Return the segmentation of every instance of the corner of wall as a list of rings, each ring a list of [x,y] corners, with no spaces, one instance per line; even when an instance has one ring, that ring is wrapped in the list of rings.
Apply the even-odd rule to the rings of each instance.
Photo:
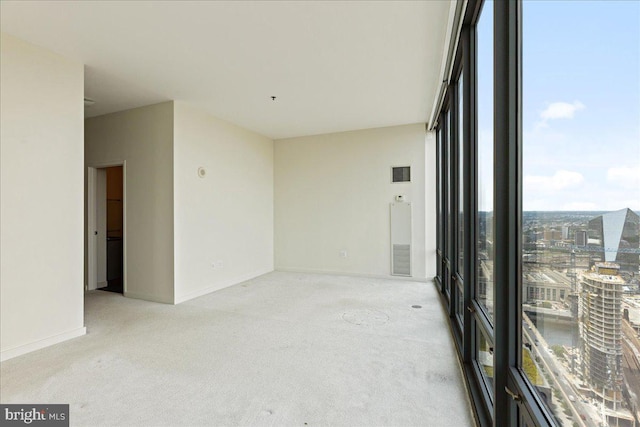
[[[83,112],[84,73],[82,64],[9,35],[1,33],[0,100],[2,111],[0,118],[0,140],[2,155],[0,159],[0,229],[0,306],[0,358],[5,359],[66,340],[84,333],[83,238]],[[25,165],[29,166],[29,173],[25,173]]]
[[[87,152],[86,157],[88,166],[126,163],[125,174],[125,295],[140,299],[172,304],[175,298],[174,225],[174,101],[167,101],[161,103],[86,119],[85,139]]]
[[[273,270],[273,208],[274,142],[268,138],[215,117],[201,109],[179,101],[174,104],[173,180],[174,250],[175,273],[174,302],[179,303],[269,272]]]
[[[422,279],[425,275],[425,218],[425,134],[424,123],[361,130],[280,140],[275,142],[275,262],[277,270],[321,271],[382,277],[391,277],[390,208],[395,196],[401,194],[414,205],[412,235],[413,255],[413,276]],[[391,170],[392,166],[411,166],[414,179],[409,183],[391,183]]]

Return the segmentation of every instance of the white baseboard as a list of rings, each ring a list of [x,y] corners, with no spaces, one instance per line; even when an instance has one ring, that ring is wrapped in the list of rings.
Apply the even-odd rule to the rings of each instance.
[[[107,287],[108,286],[108,282],[106,281],[103,281],[99,282],[93,282],[96,284],[95,287],[96,288],[88,288],[85,290],[89,291],[96,290],[103,287]]]
[[[243,282],[263,275],[272,272],[274,269],[266,269],[257,271],[229,279],[218,282],[216,284],[194,291],[181,295],[176,295],[174,304],[178,304],[210,293],[224,288],[238,284]]]
[[[303,269],[280,267],[276,267],[275,271],[286,272],[316,274],[339,275],[339,276],[358,277],[404,281],[410,281],[424,283],[432,282],[433,280],[429,278],[425,278],[401,276],[385,275],[380,275],[361,273],[344,272],[327,270],[313,269]]]
[[[0,361],[3,361],[53,345],[78,337],[86,334],[86,327],[82,327],[43,339],[6,350],[0,351]]]
[[[143,300],[157,303],[172,304],[174,302],[169,299],[165,299],[158,297],[150,295],[130,292],[126,291],[124,291],[123,296],[129,298]]]

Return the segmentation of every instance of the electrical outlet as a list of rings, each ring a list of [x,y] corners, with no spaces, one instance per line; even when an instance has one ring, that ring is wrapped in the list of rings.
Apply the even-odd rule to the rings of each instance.
[[[340,255],[341,258],[347,258],[348,254],[346,250],[341,250],[339,255]]]

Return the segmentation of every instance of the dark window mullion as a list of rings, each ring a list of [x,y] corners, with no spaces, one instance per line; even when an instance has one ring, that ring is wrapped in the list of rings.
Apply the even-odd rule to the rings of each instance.
[[[519,392],[511,374],[513,368],[518,368],[521,343],[521,306],[519,298],[521,239],[521,147],[521,39],[519,30],[521,11],[521,1],[494,1],[494,202],[494,325],[494,352],[495,373],[494,424],[502,426],[516,426],[518,422],[517,402],[512,396]]]
[[[442,243],[443,239],[442,234],[443,223],[442,212],[442,166],[441,162],[442,158],[441,154],[442,146],[441,136],[442,132],[440,123],[436,131],[436,211],[437,215],[436,222],[437,220],[436,231],[436,260],[437,264],[436,277],[436,282],[441,285],[442,281],[442,256],[443,258]]]
[[[451,242],[450,261],[452,265],[452,280],[449,312],[451,317],[455,318],[457,302],[456,299],[456,287],[458,282],[462,283],[462,279],[459,273],[459,241],[458,237],[459,229],[459,181],[461,172],[459,166],[459,121],[458,79],[454,83],[449,85],[450,100],[449,104],[450,108],[449,122],[450,130],[449,134],[450,138],[450,147],[451,157],[449,162],[450,166],[450,180],[451,184],[450,199],[451,212],[450,235]],[[457,333],[461,336],[461,330]]]
[[[448,127],[446,110],[441,115],[441,123],[442,135],[441,142],[442,155],[441,159],[442,171],[442,196],[441,200],[442,206],[442,222],[443,244],[442,249],[443,253],[442,260],[442,286],[441,291],[445,296],[446,300],[446,290],[449,282],[450,272],[448,259],[449,245],[449,208],[448,199],[449,185],[448,180],[449,170],[448,161],[449,163],[448,148]]]
[[[450,296],[452,279],[453,264],[451,260],[452,248],[452,216],[451,191],[452,183],[451,176],[452,172],[451,163],[452,154],[451,147],[451,117],[451,113],[448,105],[443,114],[443,128],[444,132],[443,145],[444,183],[443,198],[445,224],[444,231],[444,258],[443,281],[443,292],[448,303],[449,310],[451,300]]]
[[[455,250],[456,247],[455,242],[456,233],[455,235],[455,187],[456,183],[455,176],[456,167],[455,163],[456,159],[455,154],[455,133],[453,127],[454,119],[453,114],[453,96],[455,89],[454,85],[449,85],[448,89],[449,95],[449,104],[447,118],[447,147],[449,155],[447,160],[448,164],[448,190],[447,194],[448,212],[448,219],[447,238],[449,243],[447,253],[447,258],[449,265],[448,278],[449,282],[447,287],[449,304],[449,315],[453,316],[452,299],[451,295],[453,291],[453,275],[455,271],[455,259],[456,255]]]
[[[464,148],[464,182],[465,186],[464,211],[465,224],[464,245],[465,262],[464,275],[467,279],[464,283],[464,322],[465,328],[463,336],[464,341],[463,348],[463,359],[464,363],[470,363],[473,358],[475,339],[472,329],[472,303],[475,289],[476,253],[475,244],[476,240],[475,231],[477,203],[476,191],[470,191],[476,188],[475,152],[477,143],[476,138],[477,134],[476,111],[475,44],[475,28],[466,24],[462,31],[461,43],[463,44],[463,61],[465,65],[463,69],[464,79],[463,95],[464,99],[463,104],[464,111],[463,118],[464,135],[467,139]]]
[[[509,387],[521,397],[519,404],[520,416],[522,418],[535,420],[535,426],[549,427],[554,426],[553,417],[545,406],[540,401],[538,393],[532,389],[531,383],[526,378],[526,374],[520,369],[512,367],[510,370],[509,381]]]
[[[477,359],[480,343],[477,338],[477,333],[482,333],[487,341],[493,346],[493,326],[482,307],[476,299],[477,275],[477,240],[478,178],[478,125],[477,30],[477,24],[482,8],[482,1],[471,1],[461,35],[463,70],[463,134],[465,139],[463,159],[465,194],[463,202],[465,219],[464,246],[465,263],[464,268],[464,304],[465,308],[462,358],[477,421],[483,426],[493,425],[493,408],[494,390],[487,378],[479,360]]]

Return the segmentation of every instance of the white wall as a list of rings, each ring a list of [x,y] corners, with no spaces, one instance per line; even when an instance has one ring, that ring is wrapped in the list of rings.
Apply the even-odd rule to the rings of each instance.
[[[125,235],[124,242],[124,276],[125,296],[166,303],[174,303],[173,220],[173,101],[91,118],[85,120],[86,166],[106,166],[126,162],[123,174],[125,198],[124,209]]]
[[[174,119],[174,196],[175,240],[175,287],[176,303],[273,271],[273,141],[267,138],[218,119],[196,108],[180,102],[175,102]],[[200,178],[197,171],[202,166],[206,171],[205,177]]]
[[[83,65],[2,33],[0,67],[0,264],[0,359],[5,359],[84,334],[83,303],[83,87]]]
[[[436,198],[437,188],[436,161],[436,131],[428,131],[426,137],[425,190],[425,240],[426,278],[430,280],[434,278],[436,274],[437,260],[436,252],[437,246],[436,235],[437,221]]]
[[[425,222],[435,222],[435,211],[432,207],[431,189],[428,200],[430,205],[425,218],[425,179],[427,189],[435,185],[435,173],[430,169],[425,177],[426,143],[432,149],[433,135],[425,136],[425,124],[410,125],[279,140],[275,142],[275,269],[357,274],[390,277],[390,205],[396,194],[404,194],[413,207],[412,242],[412,263],[413,277],[423,279],[433,277],[434,265],[425,265],[426,258],[432,259],[435,248],[435,231],[425,229]],[[391,183],[391,166],[411,166],[412,183]],[[341,251],[347,251],[347,258],[340,257]],[[436,165],[430,161],[429,168]]]

